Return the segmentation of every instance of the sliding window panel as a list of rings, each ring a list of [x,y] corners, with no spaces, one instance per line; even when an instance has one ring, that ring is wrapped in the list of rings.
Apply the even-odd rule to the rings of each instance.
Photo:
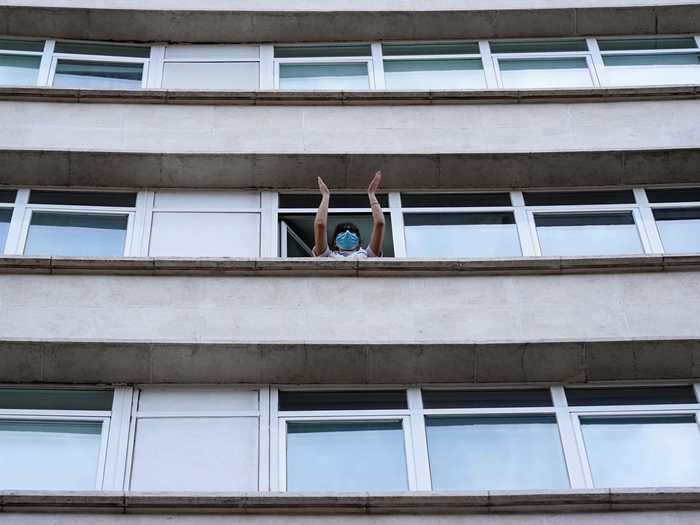
[[[259,86],[259,62],[165,62],[163,72],[162,88],[171,89],[218,90],[256,90]]]
[[[260,253],[260,213],[190,212],[157,212],[153,214],[149,252],[149,256],[212,257],[258,257]]]
[[[5,246],[12,216],[12,209],[0,209],[0,255],[4,253]]]
[[[24,251],[24,255],[57,256],[119,256],[124,255],[128,221],[128,215],[118,215],[40,212],[34,211],[32,215]]]
[[[606,85],[615,86],[689,85],[696,85],[700,83],[700,53],[663,53],[661,54],[620,55],[603,55],[604,71],[604,80]]]
[[[486,88],[486,81],[481,59],[429,59],[424,60],[384,60],[385,85],[387,89],[394,90],[458,90],[481,89]]]
[[[402,421],[337,421],[313,422],[289,421],[287,425],[287,491],[303,491],[328,492],[377,491],[408,491],[408,478]]]
[[[404,219],[407,256],[414,257],[508,257],[521,255],[518,233],[513,214],[509,213],[462,213],[428,214],[405,214]]]
[[[37,83],[39,68],[41,60],[41,56],[30,56],[18,55],[0,54],[0,85],[29,86],[35,86]]]
[[[637,227],[631,212],[617,212],[611,213],[551,214],[535,214],[535,222],[542,256],[584,256],[627,255],[643,253],[643,248]]]
[[[700,253],[700,208],[689,208],[687,209],[654,209],[653,213],[665,253]]]
[[[427,417],[426,426],[433,489],[441,491],[464,490],[512,490],[561,489],[570,487],[555,416],[540,415],[507,416]]]
[[[97,476],[101,442],[102,422],[94,422],[20,420],[0,420],[0,490],[96,490],[98,483]]]
[[[569,58],[543,58],[521,59],[498,59],[502,87],[510,89],[537,88],[564,88],[591,87],[595,85],[585,57],[571,57]]]
[[[370,88],[367,62],[355,62],[353,63],[300,64],[283,63],[279,65],[279,88],[291,90],[362,90]]]
[[[694,416],[690,415],[673,416],[645,416],[581,417],[581,427],[586,451],[595,487],[653,487],[700,486],[700,432]]]
[[[53,82],[53,87],[92,89],[138,89],[142,88],[143,71],[144,67],[142,63],[97,62],[59,59],[56,66]]]

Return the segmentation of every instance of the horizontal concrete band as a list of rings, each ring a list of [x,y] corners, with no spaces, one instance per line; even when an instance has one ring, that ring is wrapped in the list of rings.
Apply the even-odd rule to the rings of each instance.
[[[471,384],[498,384],[551,383],[582,384],[599,382],[664,380],[697,381],[700,376],[700,339],[684,339],[530,343],[441,344],[276,344],[179,343],[56,341],[21,341],[0,339],[0,383],[93,384],[292,384],[355,385],[448,383]]]
[[[647,511],[652,510],[691,510],[700,508],[700,491],[695,488],[671,488],[651,490],[602,490],[517,492],[499,491],[436,493],[355,493],[332,495],[293,493],[216,493],[170,494],[158,493],[110,492],[0,492],[0,512],[72,512],[238,514],[244,513],[267,514],[420,514],[460,514],[502,512],[528,513],[533,512]]]
[[[300,10],[291,8],[272,10],[263,3],[251,5],[250,10],[179,10],[113,9],[57,6],[40,7],[7,2],[0,6],[0,33],[8,35],[82,39],[154,42],[291,42],[414,39],[541,37],[546,36],[669,34],[698,32],[700,28],[700,5],[655,5],[618,6],[548,9],[540,6],[529,9],[470,9],[460,5],[452,9],[434,10],[395,9],[355,11],[324,11],[320,3],[316,9]]]
[[[42,87],[0,87],[0,100],[13,101],[85,103],[182,104],[195,105],[232,105],[283,106],[306,105],[310,106],[359,105],[420,105],[443,104],[455,105],[464,104],[568,103],[644,101],[669,100],[683,100],[700,98],[700,86],[683,85],[667,87],[596,88],[560,89],[437,91],[214,91],[167,90],[161,89],[135,90],[91,90]]]
[[[654,184],[700,183],[700,148],[615,151],[585,151],[563,152],[439,154],[337,154],[179,153],[151,153],[25,150],[10,149],[0,150],[0,185],[135,188],[147,187],[158,188],[317,190],[316,176],[321,175],[334,188],[365,190],[368,174],[380,168],[383,172],[383,188],[387,190],[492,189],[610,186],[626,186]]]
[[[256,276],[313,276],[380,277],[397,276],[539,275],[602,273],[680,271],[700,271],[700,254],[685,255],[654,255],[607,257],[534,257],[491,259],[412,259],[396,258],[361,260],[340,260],[328,258],[262,258],[258,259],[228,258],[155,258],[149,257],[107,258],[8,256],[0,256],[0,274],[23,274],[173,275]]]

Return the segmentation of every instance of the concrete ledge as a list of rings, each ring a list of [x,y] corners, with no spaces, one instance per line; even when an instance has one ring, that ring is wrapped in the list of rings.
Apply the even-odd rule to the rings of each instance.
[[[215,153],[210,154],[24,150],[10,149],[0,150],[0,185],[130,188],[272,189],[317,191],[315,175],[321,175],[335,188],[365,190],[367,174],[378,168],[384,172],[383,188],[387,190],[492,189],[610,186],[699,183],[700,148],[677,149],[512,153],[377,154]]]
[[[440,343],[424,344],[398,342],[394,344],[282,343],[178,343],[14,340],[2,339],[0,343],[0,382],[16,384],[42,383],[47,384],[303,384],[343,385],[438,384],[513,384],[552,383],[583,384],[616,381],[644,381],[655,380],[696,382],[700,376],[700,339],[686,339],[562,342],[471,343],[457,344]]]
[[[148,257],[94,258],[62,257],[0,256],[0,274],[14,273],[31,274],[159,275],[268,276],[322,276],[335,275],[365,277],[409,276],[530,275],[680,271],[700,271],[700,254],[683,255],[644,255],[636,256],[568,258],[560,257],[530,257],[499,259],[415,259],[391,258],[368,260],[344,260],[309,258],[276,258],[248,259],[226,258],[152,258]]]
[[[531,513],[552,512],[561,513],[614,511],[689,510],[700,509],[700,490],[696,488],[663,488],[636,490],[581,490],[522,492],[490,491],[463,493],[415,492],[393,493],[308,494],[302,493],[167,493],[97,492],[0,492],[0,511],[8,513],[15,512],[53,513],[57,512],[150,513],[231,514],[410,514],[425,515],[434,514]]]
[[[0,100],[42,102],[91,103],[113,103],[203,105],[315,106],[358,105],[409,105],[551,103],[621,102],[659,100],[683,100],[700,98],[700,86],[688,85],[664,87],[593,88],[573,89],[483,90],[457,91],[254,91],[128,90],[88,90],[42,87],[0,87]]]
[[[467,2],[431,5],[430,11],[409,6],[371,8],[367,6],[361,10],[338,6],[332,9],[321,2],[301,8],[292,1],[288,5],[254,2],[237,6],[238,10],[197,8],[193,6],[188,9],[107,9],[93,2],[43,2],[43,6],[14,1],[0,2],[0,33],[13,36],[28,36],[96,40],[228,43],[234,39],[238,42],[289,42],[424,39],[583,36],[593,34],[616,35],[644,35],[700,32],[700,5],[681,1],[676,5],[647,5],[620,0],[596,7],[577,8],[572,5],[552,2],[548,9],[540,4],[529,9],[470,8]]]

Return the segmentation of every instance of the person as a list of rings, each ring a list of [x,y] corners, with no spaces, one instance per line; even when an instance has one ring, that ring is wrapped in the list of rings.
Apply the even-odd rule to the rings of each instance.
[[[381,257],[385,226],[385,219],[380,205],[375,194],[380,185],[382,176],[379,170],[374,176],[367,190],[373,218],[373,228],[369,243],[366,249],[362,248],[362,240],[359,228],[353,223],[349,222],[339,223],[336,227],[329,247],[327,235],[328,212],[330,197],[330,191],[322,179],[318,176],[318,185],[322,198],[314,222],[314,237],[315,244],[313,250],[314,255],[321,257],[354,258]]]

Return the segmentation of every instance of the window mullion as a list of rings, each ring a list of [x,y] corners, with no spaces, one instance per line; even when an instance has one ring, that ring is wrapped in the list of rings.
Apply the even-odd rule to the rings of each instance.
[[[535,239],[532,234],[534,226],[530,224],[530,215],[524,205],[524,199],[521,191],[514,191],[510,193],[513,206],[513,212],[516,224],[519,239],[523,256],[536,256],[540,255]]]
[[[410,413],[409,417],[413,450],[407,453],[413,454],[416,478],[416,485],[415,489],[419,491],[429,491],[432,489],[425,423],[421,393],[421,389],[417,387],[407,389],[408,403]]]
[[[407,257],[405,237],[403,214],[401,206],[401,198],[399,192],[389,192],[388,196],[389,202],[391,224],[394,249],[394,257]]]
[[[260,46],[259,54],[260,52],[259,73],[259,90],[271,90],[275,88],[274,83],[274,47],[270,44],[264,44]]]
[[[605,68],[597,41],[595,38],[587,38],[586,41],[588,46],[593,67],[593,71],[600,87],[605,87],[606,85],[604,73],[605,73]]]
[[[270,387],[260,387],[259,394],[259,418],[258,463],[259,467],[258,480],[258,490],[262,492],[267,492],[271,490],[270,477],[270,431],[271,427],[270,412]]]
[[[41,60],[38,74],[37,83],[38,86],[49,86],[50,75],[51,67],[56,40],[50,39],[45,41],[44,49]]]
[[[487,40],[478,41],[483,69],[484,71],[486,83],[488,89],[498,89],[499,87],[495,66],[495,62],[491,54],[490,46]]]
[[[656,224],[651,207],[649,203],[645,192],[643,188],[634,188],[634,193],[636,201],[639,207],[639,212],[640,222],[639,227],[642,229],[650,248],[650,253],[659,254],[663,253],[663,247],[661,239],[657,229]]]
[[[4,253],[7,255],[22,255],[22,250],[21,242],[23,235],[23,228],[29,195],[30,189],[18,189],[10,223],[7,234]]]
[[[260,242],[260,255],[263,257],[276,257],[278,253],[280,234],[278,215],[278,192],[261,192],[261,200],[260,231],[261,235]]]
[[[162,87],[162,81],[164,64],[165,46],[163,45],[151,46],[150,56],[150,60],[148,64],[148,73],[146,86],[144,87],[154,89]]]
[[[589,487],[586,477],[583,458],[584,450],[579,450],[579,446],[576,435],[576,431],[569,411],[563,386],[555,386],[551,388],[552,397],[555,407],[557,421],[570,483],[572,488],[576,489]]]
[[[373,42],[371,45],[372,61],[372,65],[374,80],[374,90],[386,90],[383,63],[382,43],[378,42]]]
[[[105,461],[103,482],[102,486],[103,490],[123,490],[126,476],[126,462],[129,443],[130,426],[133,395],[133,387],[117,386],[114,390],[114,395],[109,430],[107,450]]]

